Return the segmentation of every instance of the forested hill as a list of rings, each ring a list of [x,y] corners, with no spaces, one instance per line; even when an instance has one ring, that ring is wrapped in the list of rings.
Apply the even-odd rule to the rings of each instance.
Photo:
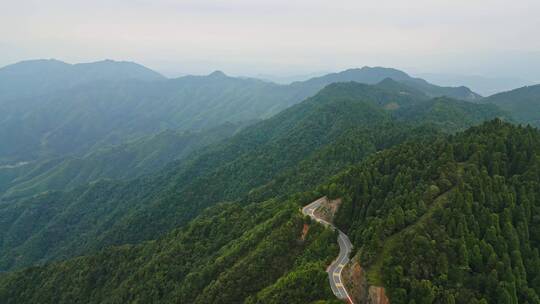
[[[290,201],[272,200],[242,207],[237,204],[225,204],[212,207],[186,227],[171,233],[162,239],[133,246],[112,247],[97,254],[4,275],[0,280],[0,299],[4,303],[136,302],[237,303],[310,303],[317,300],[330,302],[332,298],[324,269],[336,254],[335,235],[299,218],[298,207],[323,194],[342,198],[343,202],[338,212],[337,223],[351,237],[371,285],[384,286],[391,303],[538,303],[540,267],[538,220],[540,207],[540,132],[534,128],[516,127],[497,119],[456,135],[407,142],[383,151],[344,171],[314,191],[294,196]]]
[[[45,94],[97,81],[111,81],[115,82],[125,80],[130,80],[153,81],[166,79],[165,77],[156,72],[138,64],[131,62],[120,62],[109,60],[91,63],[75,64],[69,64],[61,61],[50,59],[52,60],[35,60],[25,61],[10,65],[0,68],[0,104],[5,105],[2,102],[19,98],[34,97],[41,96]]]
[[[74,256],[114,244],[134,243],[154,238],[185,224],[205,208],[219,202],[236,200],[257,201],[272,197],[306,190],[324,181],[327,177],[375,152],[410,139],[435,135],[437,129],[462,122],[479,123],[505,113],[494,113],[491,106],[468,103],[469,110],[461,110],[458,116],[449,115],[431,119],[428,111],[412,120],[396,119],[400,112],[410,108],[423,109],[425,104],[430,102],[425,96],[417,97],[411,92],[355,83],[332,84],[315,96],[282,112],[274,117],[247,128],[223,144],[209,146],[179,165],[171,165],[162,172],[125,182],[103,181],[83,186],[68,192],[51,192],[20,201],[0,204],[0,235],[1,245],[0,268],[6,269]],[[461,103],[448,99],[448,108],[455,104],[464,107]],[[419,127],[425,121],[431,122],[431,127]]]
[[[531,127],[518,127],[495,120],[446,139],[440,139],[428,145],[419,143],[404,144],[378,154],[365,163],[342,174],[320,190],[330,196],[343,198],[343,204],[337,215],[338,226],[347,232],[357,249],[357,255],[369,284],[385,287],[391,303],[540,303],[540,230],[540,131]]]
[[[20,272],[0,275],[0,302],[6,304],[39,303],[47,304],[88,303],[220,303],[310,303],[318,300],[325,301],[319,303],[337,304],[329,286],[325,267],[334,257],[338,251],[334,233],[305,221],[298,211],[298,205],[292,202],[270,201],[261,204],[242,207],[237,204],[223,204],[210,209],[182,229],[176,230],[161,239],[132,246],[111,247],[95,255],[77,258],[43,267],[33,267]]]
[[[354,69],[288,85],[280,85],[256,79],[231,77],[218,71],[205,76],[187,76],[174,79],[167,79],[153,71],[134,63],[108,61],[72,65],[53,60],[38,60],[11,65],[0,69],[0,143],[0,165],[74,155],[79,157],[97,148],[110,144],[116,144],[142,136],[149,135],[168,129],[185,131],[212,128],[228,122],[236,123],[268,118],[316,93],[331,83],[347,81],[375,84],[387,78],[391,78],[430,97],[447,96],[459,99],[471,99],[475,94],[464,88],[446,88],[433,85],[394,69],[370,68]]]
[[[61,157],[12,166],[0,167],[0,200],[12,200],[18,198],[31,196],[42,192],[60,190],[66,191],[82,185],[102,179],[116,179],[125,180],[158,172],[171,162],[181,160],[198,150],[208,145],[217,143],[235,134],[244,125],[228,123],[215,128],[202,131],[180,131],[166,130],[156,134],[142,137],[116,145],[106,147],[95,150],[82,157]]]
[[[496,94],[481,100],[481,102],[494,104],[512,114],[514,118],[523,123],[527,123],[540,128],[540,85],[535,85],[533,86],[528,86],[510,91]]]

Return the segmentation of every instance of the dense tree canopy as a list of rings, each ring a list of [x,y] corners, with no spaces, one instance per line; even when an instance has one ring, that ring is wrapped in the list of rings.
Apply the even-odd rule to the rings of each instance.
[[[393,303],[539,303],[540,285],[540,262],[537,224],[540,208],[540,132],[530,127],[517,127],[495,120],[447,139],[440,139],[430,144],[421,142],[402,145],[376,155],[367,162],[340,175],[321,190],[331,195],[344,197],[344,204],[338,213],[337,222],[350,236],[352,241],[359,249],[360,259],[367,271],[370,283],[385,286]]]
[[[0,204],[0,237],[2,252],[0,267],[10,269],[57,260],[63,261],[0,275],[0,301],[8,303],[100,303],[147,302],[174,303],[304,303],[333,300],[324,269],[337,253],[336,234],[302,217],[297,208],[323,195],[343,198],[335,222],[351,237],[371,283],[385,286],[393,303],[451,303],[471,298],[479,302],[497,299],[536,302],[538,289],[536,268],[538,253],[533,225],[538,197],[539,131],[529,127],[515,127],[498,119],[456,135],[444,135],[504,114],[493,106],[472,104],[446,98],[433,99],[388,80],[377,86],[348,83],[332,84],[312,98],[240,132],[224,143],[209,146],[158,173],[126,181],[100,181],[68,191],[48,192],[26,199]]]

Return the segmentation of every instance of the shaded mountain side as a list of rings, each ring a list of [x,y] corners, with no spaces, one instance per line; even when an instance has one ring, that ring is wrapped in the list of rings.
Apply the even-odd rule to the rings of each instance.
[[[182,130],[197,130],[215,127],[227,122],[241,122],[267,118],[313,95],[331,83],[352,81],[370,84],[376,84],[390,77],[428,97],[444,95],[459,99],[470,99],[467,89],[438,87],[394,69],[370,68],[354,69],[288,85],[280,85],[255,79],[230,77],[221,72],[215,72],[206,76],[188,76],[175,79],[165,79],[142,67],[132,63],[106,61],[86,64],[71,65],[56,61],[25,62],[0,69],[0,88],[5,87],[7,92],[13,87],[13,98],[0,99],[3,108],[0,119],[0,165],[72,155],[79,157],[98,147],[110,144],[118,144],[127,140],[159,132],[165,129]]]
[[[2,252],[0,263],[2,269],[6,269],[66,258],[115,244],[134,243],[155,238],[174,228],[185,224],[202,210],[221,201],[251,200],[249,194],[258,200],[307,190],[342,169],[381,149],[410,139],[437,134],[417,127],[423,121],[394,122],[393,111],[385,109],[389,103],[398,104],[401,108],[420,107],[426,100],[414,98],[414,94],[403,94],[402,89],[397,91],[356,83],[341,83],[328,86],[317,95],[270,118],[245,129],[222,144],[209,146],[178,164],[170,164],[161,172],[126,182],[102,181],[68,192],[53,192],[13,203],[0,204]],[[448,120],[463,120],[466,113],[461,112],[459,117],[447,116]],[[470,103],[471,111],[485,107]],[[453,125],[440,119],[440,125]],[[489,111],[483,119],[491,119]],[[406,132],[416,128],[418,132]],[[436,122],[432,127],[438,129]]]
[[[508,112],[519,122],[532,125],[540,128],[540,85],[535,85],[516,89],[511,91],[499,93],[488,97],[481,100],[482,103],[488,103],[493,104]]]
[[[0,196],[5,200],[32,195],[43,191],[66,190],[100,179],[130,179],[147,174],[158,172],[168,163],[182,159],[195,151],[211,144],[219,142],[231,136],[244,125],[229,123],[209,130],[197,132],[182,132],[167,130],[154,135],[144,137],[115,146],[98,149],[80,158],[72,157],[53,159],[13,167],[0,168],[0,193],[5,192]]]

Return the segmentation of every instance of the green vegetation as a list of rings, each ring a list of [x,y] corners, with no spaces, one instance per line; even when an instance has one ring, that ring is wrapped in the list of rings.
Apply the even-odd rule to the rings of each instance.
[[[202,148],[177,163],[170,163],[158,172],[128,180],[99,180],[68,191],[50,191],[29,198],[0,202],[0,268],[10,270],[43,263],[49,263],[0,275],[0,303],[122,303],[126,302],[195,303],[331,303],[333,298],[324,269],[337,254],[336,235],[300,215],[298,207],[324,194],[344,199],[335,223],[351,237],[371,284],[384,284],[392,303],[455,303],[474,301],[481,303],[497,301],[538,303],[540,260],[534,226],[538,202],[540,135],[536,129],[515,126],[496,120],[455,135],[444,135],[506,114],[491,105],[480,105],[443,98],[430,99],[425,93],[388,78],[378,85],[343,83],[330,85],[313,97],[270,118],[244,129],[227,141]],[[147,151],[142,151],[133,163],[146,164]],[[161,141],[156,137],[148,142],[155,146]],[[19,174],[22,167],[11,168]],[[159,156],[147,163],[159,162]]]
[[[245,299],[249,303],[305,303],[317,300],[329,300],[333,298],[324,268],[337,254],[336,234],[317,225],[311,225],[300,216],[297,205],[289,202],[268,202],[243,208],[237,204],[222,204],[205,212],[183,229],[176,230],[161,239],[134,246],[126,245],[105,250],[93,256],[83,257],[42,267],[36,267],[6,275],[0,279],[0,303],[124,303],[128,302],[149,303],[242,303]],[[308,234],[303,235],[304,224],[309,226]],[[294,290],[288,289],[293,285],[298,289]]]
[[[530,124],[537,127],[540,127],[540,85],[536,85],[532,86],[528,86],[507,92],[496,94],[482,100],[480,102],[494,104],[510,113],[517,120],[523,123]]]
[[[0,193],[5,192],[0,197],[5,200],[32,195],[45,191],[62,190],[66,191],[81,185],[103,179],[113,179],[124,180],[158,172],[167,164],[183,159],[195,151],[231,136],[241,128],[242,124],[225,124],[218,127],[204,131],[196,132],[177,132],[169,130],[153,135],[140,138],[115,146],[97,149],[81,158],[71,157],[49,159],[12,168],[0,168]]]
[[[309,190],[332,175],[373,153],[399,143],[417,138],[436,136],[438,127],[449,125],[448,120],[478,122],[492,117],[493,113],[486,110],[484,118],[476,114],[469,120],[467,111],[462,110],[459,117],[448,116],[435,120],[431,127],[420,127],[422,121],[398,122],[392,117],[410,107],[421,109],[427,99],[406,91],[352,83],[330,85],[314,97],[288,109],[272,118],[245,129],[224,143],[207,147],[187,158],[181,164],[170,164],[160,173],[127,181],[100,181],[66,192],[48,192],[29,199],[0,203],[0,216],[4,219],[0,223],[0,269],[10,269],[70,257],[90,252],[109,246],[154,239],[177,227],[184,225],[206,208],[222,201],[258,202],[277,196],[286,196],[292,193]],[[472,114],[490,106],[468,104]],[[388,103],[399,104],[401,109],[394,111],[384,110]],[[422,114],[423,120],[431,117],[428,111]],[[455,101],[447,100],[450,108]]]
[[[0,120],[0,271],[0,296],[0,303],[335,303],[325,269],[338,252],[335,233],[300,215],[299,207],[323,195],[343,199],[334,223],[349,235],[370,285],[384,286],[392,303],[418,304],[423,303],[540,303],[540,132],[529,126],[514,126],[502,120],[537,124],[537,87],[528,87],[489,97],[476,104],[456,99],[479,101],[480,96],[465,88],[438,87],[394,69],[374,68],[354,69],[284,86],[252,79],[232,78],[218,71],[209,75],[167,79],[136,64],[107,62],[73,66],[54,61],[24,63],[0,69],[0,105],[5,109]],[[32,73],[37,63],[41,73]]]
[[[530,127],[518,127],[496,120],[446,139],[441,138],[432,143],[420,142],[401,145],[378,154],[362,164],[343,173],[318,191],[345,198],[337,217],[337,224],[348,233],[359,252],[363,267],[367,269],[370,283],[385,287],[392,303],[540,303],[540,261],[537,222],[540,217],[540,132]]]
[[[298,207],[324,194],[344,199],[335,221],[351,237],[372,284],[383,284],[392,303],[539,303],[540,261],[537,225],[540,193],[540,132],[530,127],[517,127],[499,120],[494,120],[456,135],[420,138],[387,149],[340,173],[315,191],[292,196],[289,201],[273,200],[255,204],[225,203],[208,209],[184,228],[174,230],[159,240],[108,248],[96,254],[6,274],[0,277],[0,300],[4,303],[65,303],[73,302],[96,303],[134,302],[229,303],[303,303],[333,301],[324,269],[337,253],[336,234],[300,216]]]
[[[255,79],[229,77],[221,72],[215,72],[207,76],[188,76],[175,79],[166,79],[155,72],[133,63],[108,61],[86,64],[71,65],[52,60],[44,60],[19,63],[0,69],[0,104],[2,108],[0,115],[0,165],[70,156],[79,157],[105,145],[116,144],[169,129],[179,131],[208,129],[228,122],[235,123],[265,119],[315,94],[331,83],[353,81],[369,84],[375,84],[389,77],[412,88],[428,97],[447,96],[459,99],[468,99],[477,95],[464,88],[448,88],[438,87],[394,69],[366,68],[350,70],[288,85],[279,85]]]

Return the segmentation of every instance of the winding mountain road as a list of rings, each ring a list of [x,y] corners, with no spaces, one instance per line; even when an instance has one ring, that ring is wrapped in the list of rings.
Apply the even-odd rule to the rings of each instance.
[[[338,229],[332,224],[316,216],[314,212],[327,198],[323,197],[307,205],[302,209],[302,213],[309,216],[314,220],[330,228],[339,232],[338,241],[340,251],[338,256],[331,264],[328,268],[327,271],[331,288],[334,294],[340,299],[347,300],[349,303],[354,304],[343,283],[341,274],[344,267],[349,261],[350,253],[352,249],[352,245],[347,235]]]

